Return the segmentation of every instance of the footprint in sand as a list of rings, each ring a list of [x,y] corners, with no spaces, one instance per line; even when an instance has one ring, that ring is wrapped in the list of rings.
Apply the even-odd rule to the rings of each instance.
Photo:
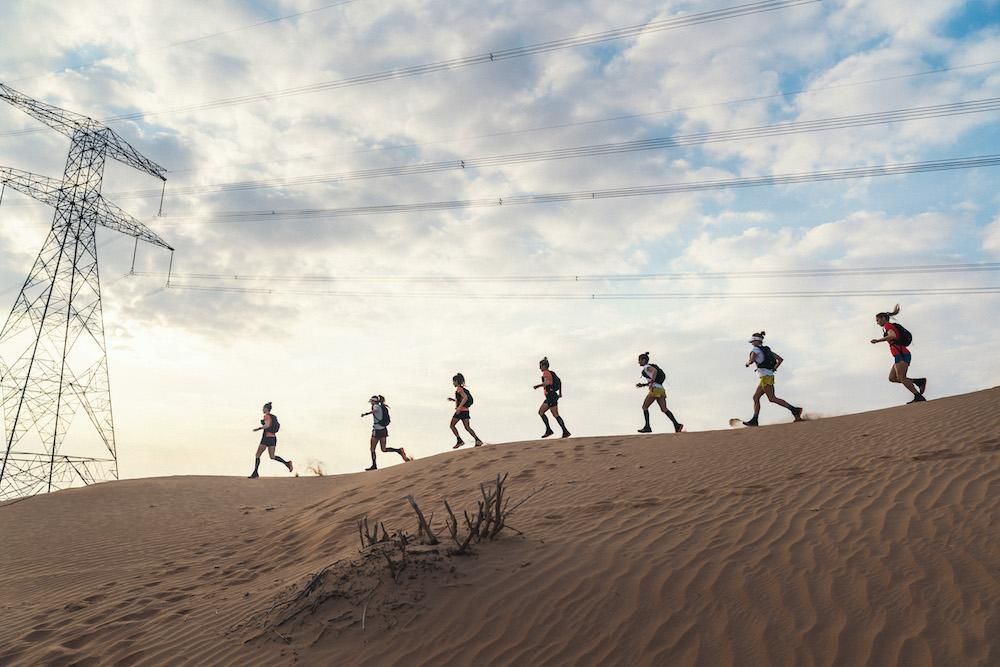
[[[841,476],[852,476],[860,474],[866,471],[863,468],[855,466],[846,466],[831,469],[827,472],[837,473]]]
[[[734,491],[729,495],[744,496],[756,495],[770,491],[770,487],[763,485],[749,485],[747,486],[739,487]]]
[[[960,454],[948,449],[942,449],[925,452],[912,456],[911,458],[916,461],[942,460],[961,457],[961,454]]]
[[[22,636],[20,640],[32,643],[46,639],[52,635],[53,631],[48,628],[36,628],[27,634]]]
[[[980,442],[979,450],[982,452],[991,452],[1000,451],[1000,439],[991,439]]]

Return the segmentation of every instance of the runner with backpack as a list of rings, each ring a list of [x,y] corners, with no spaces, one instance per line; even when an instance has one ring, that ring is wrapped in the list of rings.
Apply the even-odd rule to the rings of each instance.
[[[684,426],[676,420],[673,414],[666,406],[666,393],[663,384],[665,377],[664,371],[658,366],[649,362],[649,352],[638,355],[638,364],[643,367],[641,374],[644,381],[636,384],[638,388],[648,387],[648,393],[644,400],[642,407],[645,422],[645,426],[637,431],[641,433],[651,433],[650,418],[648,409],[655,401],[659,406],[661,410],[672,422],[676,433],[683,432]]]
[[[388,426],[391,421],[389,407],[385,402],[385,398],[380,395],[373,395],[369,400],[372,409],[362,414],[361,417],[373,415],[373,427],[370,444],[372,464],[366,471],[377,470],[376,457],[376,446],[380,445],[382,452],[391,452],[398,453],[405,463],[414,460],[407,455],[404,448],[391,448],[386,446],[388,434]]]
[[[803,408],[793,406],[786,401],[775,396],[774,382],[776,371],[783,361],[781,357],[762,343],[766,332],[762,331],[753,334],[749,342],[753,347],[745,366],[748,367],[752,364],[756,364],[756,371],[759,377],[758,385],[753,396],[754,410],[753,417],[748,421],[742,421],[744,426],[753,427],[758,426],[758,418],[760,410],[760,400],[762,396],[766,395],[769,401],[786,408],[790,411],[796,421],[802,421]]]
[[[549,362],[546,356],[539,363],[539,367],[542,372],[542,382],[533,386],[533,389],[544,388],[544,400],[537,411],[545,426],[545,432],[541,437],[546,438],[554,434],[551,428],[546,412],[550,411],[562,429],[562,438],[570,437],[570,433],[567,429],[558,411],[558,402],[561,397],[561,380],[556,373],[549,369]]]
[[[272,404],[268,402],[263,405],[263,417],[260,421],[261,426],[251,431],[263,431],[260,443],[255,455],[255,468],[249,478],[254,479],[259,477],[260,456],[266,448],[270,458],[284,464],[291,473],[293,469],[292,460],[287,460],[275,455],[275,449],[277,445],[277,439],[276,434],[280,428],[280,423],[276,415],[271,414]]]
[[[897,303],[893,311],[877,313],[875,317],[876,324],[883,328],[883,337],[871,340],[872,345],[888,341],[890,353],[893,357],[893,365],[890,370],[888,380],[893,383],[902,383],[913,395],[913,399],[909,403],[923,402],[927,383],[927,378],[907,378],[907,372],[912,359],[908,346],[912,344],[912,335],[907,329],[897,322],[890,322],[890,318],[898,315],[900,308]]]
[[[457,373],[453,378],[453,384],[456,389],[454,398],[449,397],[448,400],[456,403],[456,409],[450,423],[450,427],[457,440],[452,449],[457,449],[465,444],[461,438],[456,427],[457,423],[461,421],[466,431],[475,438],[474,446],[478,447],[484,445],[470,425],[470,414],[469,409],[474,401],[472,394],[465,386],[465,379],[462,373]]]

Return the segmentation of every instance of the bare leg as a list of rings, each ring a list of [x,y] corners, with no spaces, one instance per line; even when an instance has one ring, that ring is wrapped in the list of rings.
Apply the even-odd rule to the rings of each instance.
[[[255,454],[255,467],[253,473],[248,477],[255,478],[259,477],[259,470],[260,460],[261,454],[266,450],[266,445],[260,444]]]
[[[773,385],[770,385],[765,388],[765,392],[770,402],[783,406],[792,413],[796,421],[801,421],[801,416],[802,410],[799,408],[790,404],[786,401],[775,396]]]
[[[372,463],[371,467],[365,470],[377,470],[376,455],[376,448],[378,440],[373,434],[370,439],[370,450]]]
[[[483,444],[482,441],[471,427],[469,419],[463,419],[462,422],[464,428],[468,433],[474,437],[475,441],[475,446],[480,446]]]
[[[556,414],[555,409],[550,406],[544,401],[539,408],[538,413],[545,427],[545,431],[541,437],[544,438],[551,436],[553,433],[546,413],[551,408],[554,414]]]
[[[671,411],[667,409],[665,397],[657,397],[656,400],[662,412],[670,419],[674,426],[676,432],[681,432],[683,429],[683,425],[677,421]]]
[[[458,448],[465,444],[460,435],[456,427],[457,423],[459,421],[457,417],[453,417],[450,423],[450,428],[456,438],[456,443],[453,448]]]
[[[638,430],[641,433],[650,433],[651,431],[650,421],[648,408],[652,405],[655,399],[651,394],[647,394],[642,405],[642,409],[645,423],[643,428]]]
[[[563,419],[562,418],[559,413],[558,406],[556,405],[550,407],[550,413],[555,417],[557,422],[562,429],[562,433],[561,437],[566,438],[571,436],[571,434],[568,430]]]
[[[907,377],[907,373],[909,364],[901,361],[894,364],[889,375],[890,382],[903,384],[915,397],[919,392],[913,382]]]
[[[400,454],[404,461],[409,460],[402,448],[397,448],[387,447],[387,435],[381,435],[377,436],[373,436],[379,444],[382,452],[388,452]]]
[[[749,426],[757,426],[760,409],[760,398],[764,395],[765,391],[764,387],[763,387],[758,384],[758,386],[753,396],[754,414],[751,420],[743,422],[744,425]]]
[[[267,449],[270,458],[279,462],[286,466],[290,473],[292,469],[292,463],[290,460],[286,460],[279,456],[275,456],[275,447],[270,445]]]

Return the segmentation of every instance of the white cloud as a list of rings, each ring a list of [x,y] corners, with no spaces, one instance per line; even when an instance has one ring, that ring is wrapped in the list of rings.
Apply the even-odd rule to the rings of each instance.
[[[983,231],[983,249],[989,253],[996,257],[1000,257],[1000,216],[997,216]]]
[[[365,462],[366,430],[352,406],[377,390],[391,398],[397,432],[423,454],[448,448],[446,392],[452,372],[465,370],[474,384],[484,437],[500,440],[535,436],[534,362],[546,353],[568,381],[567,421],[580,434],[630,429],[638,414],[633,355],[647,348],[669,368],[672,406],[692,428],[718,427],[747,408],[753,379],[742,368],[746,331],[766,327],[790,362],[783,385],[827,413],[854,410],[904,399],[883,381],[885,356],[867,345],[871,312],[886,307],[882,300],[592,301],[486,300],[483,293],[564,293],[790,289],[788,280],[434,284],[361,282],[218,281],[181,277],[174,282],[264,288],[275,294],[161,290],[162,278],[109,281],[129,269],[132,245],[124,240],[102,249],[106,318],[122,333],[112,335],[112,380],[123,443],[127,475],[192,471],[187,461],[199,453],[200,472],[240,472],[253,444],[244,423],[267,398],[282,406],[288,447],[347,471]],[[957,2],[829,2],[610,43],[422,76],[208,110],[170,113],[119,126],[139,149],[170,169],[166,213],[195,216],[219,211],[320,208],[497,197],[511,193],[577,191],[796,171],[997,151],[988,114],[669,150],[402,177],[198,195],[169,195],[187,186],[322,174],[730,129],[996,96],[1000,75],[996,66],[854,87],[838,85],[998,57],[999,31],[987,27],[961,39],[943,35]],[[157,197],[119,201],[176,246],[175,272],[279,276],[520,275],[767,269],[932,262],[1000,253],[996,201],[989,176],[950,180],[886,179],[795,187],[306,221],[217,224],[155,219]],[[13,84],[34,97],[94,116],[137,110],[162,110],[228,97],[282,89],[613,28],[706,8],[700,3],[515,2],[511,3],[363,2],[169,48],[170,42],[261,21],[246,3],[91,2],[15,4],[0,10],[5,32],[0,81],[28,77],[98,53],[102,64]],[[13,196],[0,207],[0,274],[16,287],[34,257],[52,213]],[[984,305],[916,296],[903,304],[927,349],[965,349],[944,324]],[[0,164],[59,176],[67,140],[48,131],[0,139]],[[157,183],[121,167],[108,167],[104,192],[156,189]],[[978,372],[951,374],[934,385],[942,393],[977,388],[997,367],[982,363]],[[457,299],[328,297],[296,291],[456,293]],[[822,338],[860,341],[845,363],[815,354],[818,329]],[[0,106],[0,132],[38,126],[26,116]],[[138,262],[142,270],[165,271],[166,254],[142,248]],[[509,132],[673,109],[680,111],[517,134]],[[719,103],[806,87],[815,93],[734,104]],[[920,361],[944,378],[946,357],[921,352]],[[893,287],[897,282],[858,279],[832,285]],[[276,14],[311,8],[311,3],[282,3]],[[169,416],[186,414],[180,439]],[[973,280],[956,274],[940,285]]]

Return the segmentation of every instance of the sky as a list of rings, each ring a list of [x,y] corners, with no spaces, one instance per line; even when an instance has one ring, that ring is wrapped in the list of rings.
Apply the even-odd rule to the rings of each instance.
[[[676,2],[361,0],[74,3],[12,0],[0,4],[0,81],[38,100],[109,122],[134,148],[169,170],[162,217],[158,180],[109,161],[102,192],[176,248],[167,288],[168,251],[140,244],[132,270],[132,238],[99,230],[104,317],[121,477],[249,474],[262,403],[271,401],[282,424],[277,452],[304,470],[318,463],[327,474],[359,471],[369,464],[367,398],[382,393],[393,411],[389,442],[420,458],[450,452],[451,376],[462,371],[476,399],[471,424],[488,444],[539,437],[538,360],[547,355],[564,384],[561,413],[575,436],[630,433],[642,425],[638,354],[645,351],[667,372],[667,404],[689,431],[727,429],[729,418],[750,418],[756,378],[745,366],[750,333],[767,330],[767,343],[784,358],[776,393],[818,418],[904,404],[910,394],[886,381],[891,359],[872,316],[900,302],[900,321],[914,333],[912,376],[927,376],[929,398],[989,388],[1000,373],[1000,293],[922,294],[919,289],[1000,286],[997,270],[792,278],[779,272],[1000,262],[1000,167],[571,201],[346,215],[323,210],[552,194],[751,178],[1000,154],[997,110],[789,133],[732,131],[1000,98],[1000,1],[823,0],[711,22],[357,85],[309,86],[550,42],[737,6],[726,2]],[[0,307],[9,311],[52,222],[52,210],[8,189],[0,209]],[[0,165],[60,177],[70,141],[9,105],[0,105]],[[399,167],[673,138],[673,147],[561,159],[495,159],[493,165],[399,175]],[[61,452],[86,450],[91,425],[78,414]],[[764,403],[761,423],[789,421],[787,411]],[[782,292],[862,291],[844,296],[787,297]],[[336,176],[380,168],[389,176],[345,179]],[[287,475],[279,464],[264,462],[262,475]],[[653,412],[654,431],[668,431],[667,419]],[[246,215],[295,210],[308,215]]]

